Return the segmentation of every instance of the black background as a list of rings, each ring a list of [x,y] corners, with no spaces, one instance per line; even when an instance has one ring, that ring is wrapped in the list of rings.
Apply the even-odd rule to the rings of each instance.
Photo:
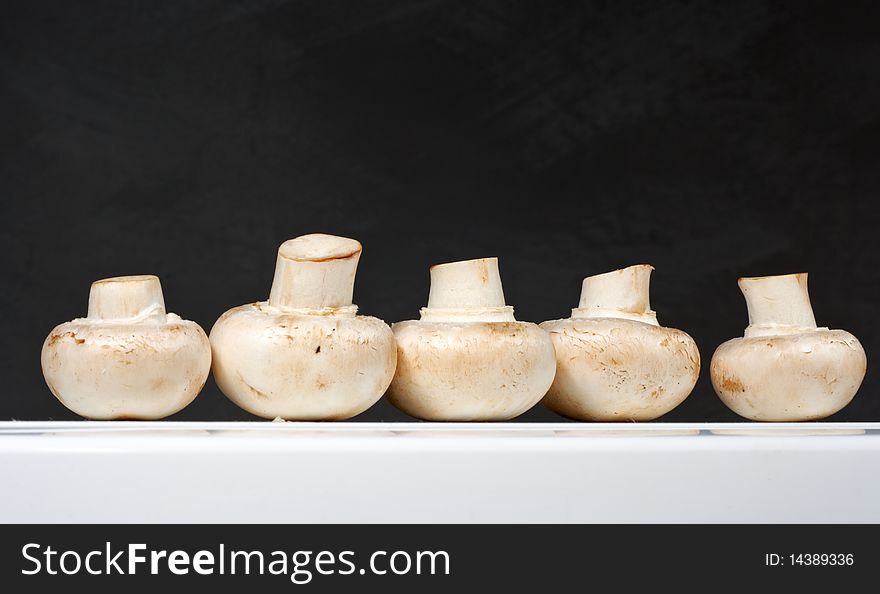
[[[209,328],[224,309],[267,297],[278,243],[303,233],[320,231],[356,237],[365,247],[354,296],[362,312],[391,321],[416,318],[428,295],[428,265],[450,260],[499,255],[507,299],[523,321],[566,317],[577,301],[582,277],[634,263],[653,263],[652,304],[662,322],[694,335],[703,356],[704,372],[692,396],[663,420],[736,420],[712,392],[706,369],[715,346],[742,333],[748,319],[736,277],[807,271],[817,322],[856,333],[871,358],[878,348],[878,140],[880,136],[880,20],[872,2],[670,2],[254,1],[244,2],[9,2],[0,7],[0,298],[3,324],[0,419],[73,419],[41,382],[40,344],[55,324],[85,314],[90,281],[109,276],[150,273],[161,276],[168,308]],[[198,399],[174,419],[248,419],[209,383]],[[832,420],[880,420],[876,373],[869,372],[859,396]],[[406,420],[383,400],[359,420]],[[521,420],[561,420],[539,406]]]

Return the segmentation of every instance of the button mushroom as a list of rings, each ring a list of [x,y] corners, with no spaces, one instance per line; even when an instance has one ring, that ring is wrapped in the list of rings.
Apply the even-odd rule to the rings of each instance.
[[[425,420],[456,421],[506,420],[520,415],[538,402],[552,382],[556,367],[553,345],[548,335],[536,325],[515,320],[512,307],[505,303],[496,257],[437,265],[430,269],[431,283],[427,307],[421,309],[421,320],[399,322],[392,326],[398,345],[398,369],[388,393],[389,400],[402,411]]]
[[[175,413],[187,406],[201,391],[210,370],[211,352],[207,337],[199,325],[166,312],[160,282],[157,276],[120,276],[97,281],[91,285],[87,317],[64,323],[54,328],[43,344],[41,359],[43,373],[50,390],[67,408],[84,417],[92,419],[159,419]]]
[[[738,284],[745,298],[750,321],[743,338],[735,338],[720,345],[713,356],[710,368],[713,387],[723,402],[739,415],[756,421],[799,421],[821,419],[839,411],[851,401],[858,389],[866,372],[867,361],[863,347],[853,335],[845,331],[817,327],[807,289],[807,273],[739,279]]]
[[[637,265],[584,279],[579,307],[572,310],[572,318],[545,322],[540,326],[550,333],[557,353],[557,372],[555,380],[543,402],[551,409],[570,418],[595,421],[644,421],[656,419],[678,406],[691,392],[699,376],[700,356],[694,340],[683,331],[659,326],[656,315],[649,306],[649,283],[652,265]]]
[[[268,300],[233,308],[219,318],[209,334],[214,356],[213,373],[219,388],[232,401],[249,412],[268,419],[304,420],[329,420],[350,418],[372,406],[384,393],[392,379],[397,359],[394,338],[389,326],[377,318],[356,315],[357,306],[352,304],[355,275],[362,248],[356,240],[322,234],[311,234],[283,242],[278,251],[274,278]]]

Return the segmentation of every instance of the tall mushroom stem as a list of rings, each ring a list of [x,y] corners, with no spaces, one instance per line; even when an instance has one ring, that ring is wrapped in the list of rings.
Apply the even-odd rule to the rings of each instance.
[[[91,285],[88,308],[88,319],[98,321],[142,321],[165,322],[166,313],[162,289],[158,277],[150,275],[115,277],[96,281]]]
[[[357,307],[352,303],[355,276],[362,248],[357,240],[321,234],[310,234],[286,241],[279,247],[273,282],[268,302],[270,306],[286,312],[315,313],[326,315],[355,315]]]
[[[493,257],[448,263],[436,265],[430,268],[431,283],[427,307],[421,309],[421,320],[433,322],[456,322],[479,321],[483,322],[514,321],[513,307],[506,305],[498,267],[498,259]]]
[[[776,276],[741,278],[737,282],[746,300],[749,317],[749,324],[744,333],[745,337],[793,334],[816,330],[817,326],[810,301],[807,286],[807,272]]]
[[[634,320],[653,325],[659,325],[654,311],[650,309],[649,294],[650,273],[654,270],[652,265],[636,265],[602,274],[587,277],[583,281],[579,307],[572,310],[572,318],[617,318]]]

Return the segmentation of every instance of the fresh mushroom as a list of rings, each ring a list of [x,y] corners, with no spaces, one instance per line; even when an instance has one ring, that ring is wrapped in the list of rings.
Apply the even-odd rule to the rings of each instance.
[[[166,312],[160,281],[156,276],[125,276],[95,281],[91,287],[87,317],[64,323],[54,328],[43,344],[41,359],[43,373],[50,390],[67,408],[84,417],[92,419],[158,419],[174,414],[192,402],[205,384],[211,366],[211,352],[207,337],[199,325]]]
[[[659,326],[656,315],[649,306],[649,283],[652,265],[637,265],[584,279],[579,307],[572,310],[572,318],[545,322],[540,326],[550,333],[557,353],[557,372],[555,380],[543,402],[551,409],[570,418],[594,421],[644,421],[656,419],[678,406],[691,392],[699,376],[700,356],[694,340],[683,331]]]
[[[425,420],[456,421],[506,420],[520,415],[538,402],[552,382],[556,367],[553,345],[548,335],[535,324],[515,321],[512,307],[505,303],[496,257],[437,265],[430,269],[431,282],[427,308],[421,309],[421,320],[400,322],[392,326],[398,345],[398,369],[388,393],[389,401],[406,413]]]
[[[720,345],[713,356],[710,368],[713,387],[723,402],[739,415],[756,421],[799,421],[821,419],[838,411],[848,404],[857,392],[866,372],[867,361],[864,349],[856,337],[845,331],[817,327],[807,289],[807,273],[776,276],[743,278],[737,281],[747,303],[749,323],[742,338],[735,338]]]
[[[377,318],[356,315],[357,306],[352,304],[355,275],[362,248],[356,240],[322,234],[311,234],[283,242],[278,251],[274,279],[268,300],[233,308],[219,318],[210,333],[214,377],[221,391],[237,405],[258,416],[291,420],[329,420],[350,418],[372,406],[384,393],[392,379],[397,359],[394,338],[389,326]]]

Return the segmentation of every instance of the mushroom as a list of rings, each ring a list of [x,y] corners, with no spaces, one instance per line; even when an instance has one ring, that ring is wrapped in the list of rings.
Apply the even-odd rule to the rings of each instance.
[[[41,363],[45,380],[52,393],[70,410],[88,419],[160,419],[178,412],[192,402],[205,384],[211,366],[211,352],[207,336],[199,325],[166,311],[160,281],[155,275],[115,277],[97,281],[91,285],[87,317],[60,324],[52,330],[42,346]]]
[[[820,419],[839,411],[853,399],[865,375],[867,363],[865,351],[856,337],[845,331],[817,327],[807,290],[807,273],[776,276],[741,278],[737,282],[745,298],[749,316],[749,323],[742,338],[735,338],[720,345],[714,354],[710,368],[713,387],[723,402],[738,415],[757,421],[800,421]]]
[[[622,269],[584,278],[579,307],[572,310],[571,318],[545,322],[540,325],[550,333],[557,355],[556,379],[542,402],[556,412],[574,419],[596,421],[645,421],[655,419],[669,412],[685,400],[695,386],[700,371],[700,355],[694,340],[682,330],[660,326],[649,304],[649,281],[653,266],[637,265]]]
[[[531,408],[540,400],[554,379],[556,364],[552,343],[548,335],[535,324],[515,321],[512,307],[505,304],[497,257],[436,265],[430,269],[431,282],[427,307],[421,309],[421,320],[395,323],[392,327],[398,344],[398,369],[388,393],[389,400],[399,409],[420,419],[447,421],[483,421],[511,419]]]
[[[355,275],[362,249],[360,243],[351,239],[322,234],[312,234],[285,241],[278,250],[274,278],[268,300],[233,308],[219,317],[210,334],[213,357],[213,374],[220,389],[230,400],[249,412],[268,419],[305,420],[349,419],[369,408],[382,396],[392,379],[397,359],[394,338],[389,326],[376,317],[356,316],[357,306],[352,304]]]

